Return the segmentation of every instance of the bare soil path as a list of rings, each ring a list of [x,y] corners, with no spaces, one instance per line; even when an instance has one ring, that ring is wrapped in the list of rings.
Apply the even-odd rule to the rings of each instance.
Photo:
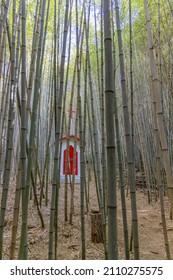
[[[166,257],[160,211],[160,203],[153,201],[149,206],[147,199],[147,195],[143,190],[139,189],[137,193],[138,223],[139,227],[140,258],[144,260],[155,259],[166,259]],[[59,238],[58,249],[58,259],[65,260],[74,260],[81,259],[81,251],[80,238],[81,234],[80,225],[80,190],[79,185],[75,185],[75,212],[73,220],[73,225],[70,225],[69,222],[64,222],[64,186],[62,185],[60,189],[59,210],[59,221],[58,234]],[[41,224],[37,212],[36,207],[31,200],[29,207],[29,221],[28,225],[29,251],[29,258],[33,260],[42,260],[47,259],[48,253],[48,245],[49,223],[50,207],[46,207],[43,202],[42,211],[45,223],[45,228],[41,229]],[[15,189],[12,184],[8,201],[7,212],[5,221],[4,240],[4,259],[9,259],[9,255],[13,215],[14,193]],[[103,244],[93,244],[91,241],[91,228],[90,213],[86,213],[85,217],[86,227],[86,259],[104,259],[104,255]],[[118,194],[118,216],[119,248],[119,258],[124,259],[123,225],[121,211],[121,203],[120,194]],[[167,228],[170,246],[170,250],[173,258],[173,221],[169,219],[169,205],[167,197],[165,197],[165,206],[167,222]],[[91,181],[90,196],[90,209],[98,210],[95,187]],[[129,225],[129,234],[130,232],[131,210],[130,195],[127,199],[127,210]],[[18,246],[20,238],[20,225],[17,240],[17,246]],[[70,198],[70,189],[69,187],[68,192],[69,200]],[[133,252],[130,257],[133,259]],[[18,251],[16,248],[16,258]],[[51,192],[51,185],[50,187],[50,194]]]

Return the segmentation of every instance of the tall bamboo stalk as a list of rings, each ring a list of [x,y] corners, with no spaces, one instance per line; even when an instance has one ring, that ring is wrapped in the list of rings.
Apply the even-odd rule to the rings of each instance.
[[[80,166],[81,170],[80,189],[80,197],[81,211],[80,216],[81,214],[81,237],[82,255],[82,259],[83,261],[86,257],[85,244],[85,194],[84,169],[85,168],[84,163],[84,157],[83,138],[83,132],[82,113],[81,101],[80,90],[80,70],[79,51],[79,36],[78,17],[78,0],[76,0],[76,46],[76,51],[77,57],[76,55],[77,61],[77,93],[79,112],[79,120],[80,140]]]
[[[21,48],[22,60],[21,79],[21,189],[25,190],[26,180],[26,159],[27,161],[26,154],[26,142],[27,132],[26,113],[26,5],[25,0],[21,0],[22,14],[22,50]],[[23,204],[23,208],[25,207],[25,203],[24,194],[23,192],[23,198],[22,202]]]
[[[16,42],[15,38],[16,30],[16,2],[17,1],[13,0],[13,16],[12,23],[13,27],[12,28],[12,43],[10,56],[11,62],[11,73],[10,94],[10,99],[8,117],[7,141],[6,146],[5,166],[4,169],[3,186],[3,190],[1,202],[0,219],[0,259],[2,259],[3,239],[4,224],[6,208],[9,189],[10,175],[12,159],[13,143],[14,122],[15,114],[14,110],[15,90],[15,46]]]
[[[112,53],[112,40],[111,36],[110,13],[110,9],[109,7],[110,1],[104,0],[104,35],[105,57],[105,101],[106,121],[106,125],[107,155],[107,169],[108,185],[107,202],[108,224],[108,259],[118,259],[118,247],[117,240],[118,242],[117,225],[117,208],[116,173],[116,163],[115,161],[116,157],[115,140],[114,135],[115,137],[114,120],[114,97],[113,76]]]
[[[163,159],[166,175],[168,193],[170,202],[170,206],[171,214],[173,213],[173,182],[169,156],[168,152],[168,148],[166,135],[165,130],[163,117],[163,113],[161,99],[159,88],[159,84],[158,75],[156,69],[154,53],[154,45],[152,35],[151,25],[150,21],[150,17],[148,9],[148,5],[147,0],[144,0],[145,15],[146,17],[146,23],[148,35],[149,59],[150,57],[150,69],[152,80],[152,94],[153,98],[156,102],[156,108],[157,120],[158,124],[159,136],[161,144]]]
[[[130,187],[132,214],[132,227],[133,231],[134,247],[134,255],[135,259],[139,259],[139,249],[138,230],[137,207],[136,202],[136,197],[135,180],[134,176],[135,174],[133,157],[132,148],[133,150],[130,128],[130,124],[127,99],[126,86],[125,74],[124,65],[124,59],[122,41],[120,22],[120,18],[118,1],[116,0],[115,0],[116,16],[116,22],[118,38],[119,55],[120,67],[121,79],[122,99],[123,107],[124,125],[126,144],[128,171],[129,183]]]
[[[64,32],[63,43],[61,60],[60,73],[60,84],[58,100],[58,114],[57,118],[56,135],[55,146],[54,167],[52,185],[52,189],[51,208],[50,217],[49,238],[49,259],[53,259],[53,240],[54,226],[55,208],[55,204],[56,196],[58,196],[59,175],[59,173],[57,177],[57,173],[59,164],[59,155],[60,135],[61,130],[62,102],[63,97],[64,81],[64,66],[65,62],[66,46],[68,27],[68,18],[69,4],[69,0],[66,0],[66,5],[64,21]]]
[[[36,129],[37,111],[40,96],[39,92],[40,92],[40,79],[41,67],[40,69],[41,63],[41,59],[42,43],[43,39],[44,19],[44,11],[45,13],[46,0],[43,0],[42,4],[42,8],[41,12],[42,16],[39,43],[37,60],[36,73],[34,88],[34,93],[32,107],[31,127],[30,128],[29,146],[28,155],[28,164],[27,169],[26,182],[24,196],[25,203],[23,204],[22,211],[22,225],[21,236],[19,254],[19,259],[27,259],[28,257],[28,247],[27,232],[28,212],[29,194],[31,182],[31,173],[33,160],[34,142]]]
[[[130,258],[129,253],[129,249],[128,230],[127,216],[126,209],[125,188],[125,183],[123,171],[123,167],[122,150],[120,136],[119,119],[119,115],[117,103],[117,95],[115,85],[115,81],[114,83],[115,99],[115,123],[116,135],[117,153],[118,161],[119,177],[119,181],[121,196],[122,213],[123,221],[124,237],[124,241],[125,253],[126,259],[129,259]],[[113,38],[113,60],[114,78],[114,82],[115,80],[116,82],[116,53],[115,38],[114,21],[113,10],[114,12],[113,6],[113,2],[111,6],[112,14],[112,18]]]

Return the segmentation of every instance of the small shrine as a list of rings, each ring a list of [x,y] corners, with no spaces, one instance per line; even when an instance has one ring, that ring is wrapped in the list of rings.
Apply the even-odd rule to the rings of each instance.
[[[61,158],[60,171],[60,182],[65,182],[65,175],[67,174],[68,183],[70,183],[70,179],[72,182],[73,174],[75,177],[75,183],[80,183],[80,140],[74,133],[75,131],[75,127],[73,118],[72,114],[76,112],[72,109],[70,112],[70,118],[71,122],[70,127],[70,134],[68,138],[66,137],[68,136],[63,136],[61,140],[62,142]]]

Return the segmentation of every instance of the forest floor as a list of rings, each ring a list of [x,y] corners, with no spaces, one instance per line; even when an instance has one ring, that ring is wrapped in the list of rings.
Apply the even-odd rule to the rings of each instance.
[[[154,259],[157,260],[161,259],[162,260],[166,259],[163,231],[162,227],[160,211],[160,204],[159,199],[148,204],[147,193],[145,189],[138,188],[137,193],[138,224],[139,230],[140,258],[146,260]],[[58,253],[58,259],[63,260],[74,260],[81,259],[81,250],[80,239],[81,235],[80,224],[80,190],[79,185],[75,185],[75,192],[74,196],[75,206],[75,211],[73,219],[73,225],[70,225],[69,222],[64,222],[64,185],[61,185],[60,191],[59,202]],[[43,200],[42,212],[45,224],[45,228],[41,228],[40,218],[38,217],[36,206],[30,200],[29,209],[28,231],[29,249],[29,259],[36,260],[44,260],[48,258],[49,219],[50,215],[50,206],[46,207]],[[15,189],[12,183],[8,202],[5,223],[4,236],[3,259],[9,259],[10,253],[11,232],[13,220],[14,194]],[[104,259],[104,251],[103,244],[95,244],[91,242],[91,221],[90,212],[85,214],[86,232],[86,259],[95,260]],[[123,227],[121,209],[121,204],[120,193],[118,190],[118,231],[119,259],[125,259],[123,235]],[[173,259],[173,220],[169,220],[169,203],[167,197],[165,197],[165,208],[167,224],[167,229],[169,241],[170,249]],[[93,182],[91,182],[90,189],[90,210],[98,210],[95,187]],[[126,200],[127,202],[127,212],[129,224],[129,234],[130,236],[131,207],[129,194]],[[18,247],[20,238],[21,214],[20,212],[20,217],[19,228],[17,238],[16,259],[17,257]],[[70,199],[70,187],[68,190],[68,199]],[[51,197],[51,185],[49,195]],[[133,253],[131,253],[131,259],[133,259]]]

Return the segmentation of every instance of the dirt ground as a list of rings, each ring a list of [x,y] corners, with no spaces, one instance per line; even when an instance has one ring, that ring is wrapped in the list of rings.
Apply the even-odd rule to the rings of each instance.
[[[146,191],[138,187],[137,194],[138,222],[139,232],[140,258],[144,260],[155,259],[155,260],[166,259],[163,231],[162,227],[160,211],[160,205],[159,201],[153,201],[150,205],[148,203]],[[73,220],[73,225],[70,225],[69,222],[64,222],[64,187],[62,184],[60,189],[59,210],[59,218],[58,253],[58,259],[63,260],[74,260],[81,259],[81,251],[80,238],[81,234],[80,225],[80,190],[79,185],[75,185],[75,212]],[[40,220],[37,213],[36,206],[30,200],[29,209],[28,236],[29,242],[29,259],[36,260],[43,260],[48,258],[48,240],[49,228],[50,206],[46,207],[43,202],[42,212],[45,224],[45,228],[41,228]],[[7,208],[5,223],[4,238],[3,259],[9,259],[9,255],[11,238],[11,234],[13,215],[14,193],[15,189],[11,183],[11,188]],[[104,259],[104,255],[103,244],[95,244],[91,242],[91,225],[90,212],[85,214],[86,232],[86,259],[95,260]],[[123,228],[121,210],[121,203],[119,191],[118,192],[118,229],[119,259],[125,259],[123,235]],[[165,197],[165,207],[167,222],[167,227],[170,249],[173,259],[173,220],[169,220],[169,203],[167,197]],[[95,187],[91,181],[90,192],[90,210],[98,210]],[[130,233],[131,212],[130,199],[130,195],[127,196],[127,210],[129,226],[129,231]],[[17,247],[20,239],[20,222],[17,239]],[[68,199],[70,199],[70,187],[68,190]],[[18,247],[16,249],[16,259],[17,257]],[[131,259],[133,259],[133,253],[131,253]],[[50,190],[49,196],[51,196],[51,185]],[[20,214],[20,221],[21,219],[21,212]]]

